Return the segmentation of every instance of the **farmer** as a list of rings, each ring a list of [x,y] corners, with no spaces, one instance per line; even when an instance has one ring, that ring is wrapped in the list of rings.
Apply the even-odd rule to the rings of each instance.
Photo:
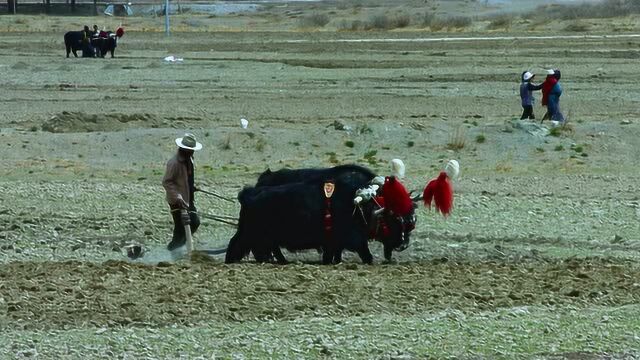
[[[194,179],[194,171],[193,152],[202,149],[202,144],[198,142],[193,134],[188,133],[181,137],[175,140],[178,147],[177,154],[167,162],[166,169],[162,184],[166,192],[166,201],[168,202],[173,219],[174,225],[172,240],[167,247],[170,252],[184,245],[186,241],[184,225],[189,222],[192,233],[196,232],[200,224],[200,222],[194,202],[194,194],[195,190]],[[181,216],[181,210],[188,210],[188,216]]]
[[[82,32],[82,39],[83,49],[82,47],[83,53],[83,57],[95,57],[95,50],[91,43],[92,32],[90,30],[88,25],[85,25]]]
[[[560,70],[556,69],[553,76],[556,80],[556,82],[551,90],[549,94],[548,103],[548,107],[549,115],[552,121],[556,121],[561,124],[566,120],[560,110],[560,97],[562,94],[562,88],[560,82],[561,75]]]
[[[560,111],[559,104],[560,97],[562,93],[562,88],[559,82],[561,75],[560,70],[549,69],[547,72],[547,77],[542,85],[542,90],[543,96],[542,105],[547,107],[547,111],[542,120],[550,119],[562,123],[564,122],[564,117]]]
[[[536,75],[528,71],[522,73],[521,79],[520,92],[521,102],[523,109],[523,113],[520,120],[529,119],[535,119],[535,116],[533,112],[533,104],[535,99],[532,92],[542,89],[543,84],[536,85],[531,82]]]

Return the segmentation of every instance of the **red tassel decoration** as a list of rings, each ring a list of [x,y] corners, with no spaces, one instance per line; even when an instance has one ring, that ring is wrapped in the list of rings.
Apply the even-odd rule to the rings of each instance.
[[[405,187],[393,176],[385,178],[385,182],[382,189],[382,195],[386,204],[385,208],[400,216],[404,216],[410,213],[413,209],[413,203]]]
[[[425,188],[423,194],[424,205],[431,208],[432,199],[435,204],[436,211],[439,211],[445,217],[450,214],[453,207],[453,189],[445,171],[442,171],[437,178],[430,181]]]
[[[329,243],[332,239],[333,231],[332,233],[333,228],[332,215],[330,210],[331,208],[331,199],[326,197],[325,202],[325,211],[324,220],[325,240]]]

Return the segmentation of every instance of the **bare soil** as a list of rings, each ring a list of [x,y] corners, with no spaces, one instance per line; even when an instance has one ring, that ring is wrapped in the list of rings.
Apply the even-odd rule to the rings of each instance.
[[[174,33],[170,38],[134,26],[120,42],[114,59],[65,59],[61,33],[29,32],[52,18],[29,17],[27,25],[0,17],[1,23],[28,29],[3,32],[0,41],[0,198],[0,327],[4,334],[0,349],[11,358],[39,355],[43,357],[234,358],[428,358],[633,358],[638,355],[639,250],[638,119],[637,59],[640,43],[635,37],[533,39],[527,27],[507,33],[523,39],[474,40],[472,31],[461,34],[469,40],[421,41],[425,38],[462,35],[415,30],[384,32],[223,31]],[[203,187],[232,197],[266,168],[322,166],[357,162],[387,175],[391,158],[402,158],[407,166],[407,188],[420,190],[452,157],[461,161],[462,177],[456,181],[455,213],[446,220],[421,207],[409,250],[396,254],[393,264],[382,264],[380,246],[372,244],[377,264],[364,267],[352,253],[338,266],[319,266],[316,253],[286,254],[295,264],[282,266],[247,263],[227,267],[219,258],[172,262],[164,249],[172,227],[160,183],[166,161],[175,151],[174,139],[189,130],[205,145],[197,155],[197,181]],[[518,79],[522,71],[532,69],[540,82],[549,67],[562,69],[564,93],[560,104],[570,123],[559,132],[546,123],[519,121]],[[198,247],[223,247],[234,228],[206,221],[195,236]],[[199,194],[196,201],[201,212],[237,216],[239,206]],[[148,251],[143,259],[130,263],[122,253],[124,245],[141,242]],[[167,54],[185,58],[183,63],[164,63]],[[247,130],[240,127],[240,117],[250,120]],[[240,16],[224,19],[238,23],[248,20]],[[536,103],[535,112],[540,118],[545,110]]]

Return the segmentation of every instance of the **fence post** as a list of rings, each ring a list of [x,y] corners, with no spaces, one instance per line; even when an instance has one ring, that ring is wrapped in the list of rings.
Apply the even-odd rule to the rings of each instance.
[[[7,0],[7,9],[9,14],[16,14],[16,10],[17,0]]]

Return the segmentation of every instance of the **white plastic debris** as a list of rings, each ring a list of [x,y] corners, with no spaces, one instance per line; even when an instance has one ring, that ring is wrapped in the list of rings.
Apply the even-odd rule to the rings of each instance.
[[[168,63],[181,63],[185,60],[183,58],[179,58],[174,56],[175,55],[171,55],[164,58],[164,61]]]
[[[249,123],[247,119],[243,118],[241,118],[240,121],[241,126],[243,129],[247,129],[248,125],[248,123]]]

